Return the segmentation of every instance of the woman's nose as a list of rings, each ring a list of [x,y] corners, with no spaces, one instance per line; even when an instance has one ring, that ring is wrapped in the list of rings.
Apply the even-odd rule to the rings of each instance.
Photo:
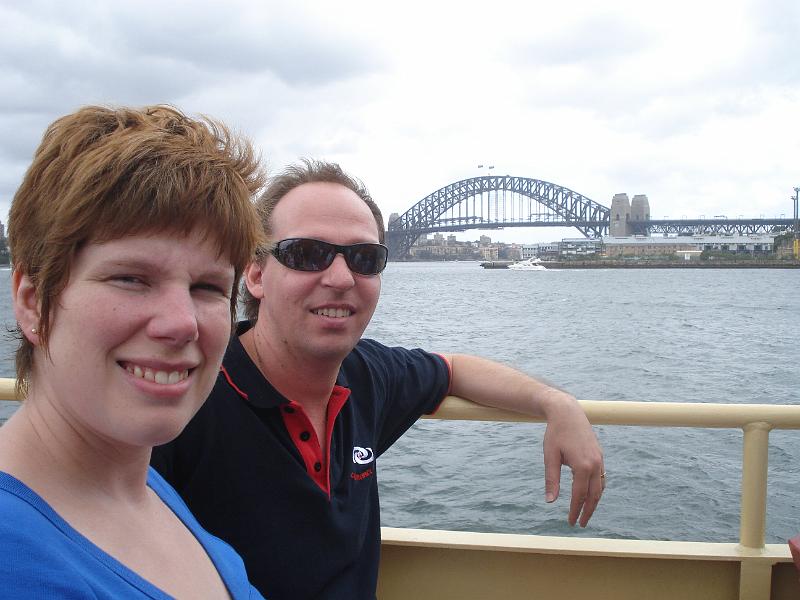
[[[195,304],[189,289],[169,289],[155,299],[154,314],[150,320],[148,330],[151,336],[176,345],[182,345],[198,339],[198,324]]]

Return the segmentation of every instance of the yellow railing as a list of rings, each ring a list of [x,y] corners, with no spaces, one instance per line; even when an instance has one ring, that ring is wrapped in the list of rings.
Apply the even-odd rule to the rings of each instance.
[[[800,405],[728,404],[581,400],[581,405],[592,424],[641,426],[708,428],[740,428],[744,433],[741,493],[740,524],[740,545],[745,554],[758,555],[765,547],[767,484],[769,433],[772,429],[800,429]],[[516,422],[541,422],[544,420],[478,405],[460,398],[448,397],[436,414],[426,418]],[[740,579],[740,598],[769,598],[771,570],[764,562],[743,560],[741,568]]]
[[[581,404],[592,424],[673,427],[710,428],[738,428],[744,431],[742,482],[742,497],[740,519],[740,542],[743,547],[759,549],[764,547],[766,519],[766,504],[769,431],[773,429],[800,429],[800,405],[722,404],[696,403],[607,401],[581,400]],[[448,397],[436,414],[429,417],[442,419],[520,422],[542,422],[542,420],[515,413],[481,406],[457,397]]]
[[[740,544],[742,553],[756,557],[765,547],[766,508],[769,434],[772,429],[800,429],[800,405],[723,404],[611,401],[582,400],[580,403],[592,424],[641,426],[707,428],[741,428],[744,434],[740,523]],[[542,422],[542,420],[511,412],[484,407],[456,397],[448,397],[436,413],[425,418],[511,422]],[[765,589],[768,595],[770,572],[761,561],[743,561],[740,577],[740,598],[761,598]],[[13,379],[0,379],[0,400],[16,400]],[[747,591],[756,589],[761,590],[755,594]]]
[[[800,429],[800,406],[765,404],[711,404],[668,402],[638,402],[595,400],[580,400],[581,405],[590,421],[596,425],[630,425],[660,427],[686,427],[740,429],[744,431],[744,448],[742,466],[742,500],[738,541],[747,548],[763,548],[767,508],[767,476],[769,441],[769,432],[773,429]],[[450,396],[436,413],[428,418],[480,421],[507,421],[537,423],[543,420],[516,413],[489,408]]]

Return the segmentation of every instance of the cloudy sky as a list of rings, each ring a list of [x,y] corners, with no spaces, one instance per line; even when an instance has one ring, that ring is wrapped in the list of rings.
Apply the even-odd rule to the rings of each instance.
[[[614,193],[648,194],[653,218],[725,214],[732,217],[792,216],[792,188],[800,185],[800,2],[789,0],[552,1],[544,0],[474,2],[290,1],[161,1],[0,0],[0,219],[6,223],[9,204],[45,128],[55,118],[86,104],[172,104],[189,113],[214,115],[253,139],[271,172],[303,156],[333,160],[364,180],[385,214],[404,211],[435,190],[457,180],[480,175],[477,164],[495,165],[494,173],[538,178],[568,187],[608,207]],[[519,229],[490,235],[509,241],[537,241],[579,235],[576,230]],[[476,239],[480,231],[459,235],[460,239]]]

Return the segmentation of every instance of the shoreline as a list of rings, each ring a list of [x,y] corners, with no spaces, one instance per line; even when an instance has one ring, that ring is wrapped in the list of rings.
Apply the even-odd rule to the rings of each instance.
[[[751,262],[737,261],[685,261],[677,262],[623,261],[542,261],[540,264],[547,269],[607,269],[611,268],[620,269],[702,269],[800,269],[800,261],[755,261]],[[515,261],[488,261],[480,263],[480,266],[486,269],[506,269]]]

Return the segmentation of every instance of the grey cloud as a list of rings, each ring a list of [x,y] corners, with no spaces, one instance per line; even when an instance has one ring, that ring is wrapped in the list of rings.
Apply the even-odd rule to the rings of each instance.
[[[285,102],[297,102],[324,89],[326,94],[337,93],[333,82],[348,81],[372,71],[380,61],[364,39],[348,38],[326,29],[323,23],[287,7],[252,15],[232,1],[199,8],[197,2],[161,3],[145,0],[107,5],[38,1],[19,4],[0,1],[0,85],[5,92],[0,96],[0,133],[0,160],[27,163],[45,127],[59,116],[87,103],[139,105],[166,102],[222,118],[233,117],[254,136]]]
[[[96,39],[84,33],[78,28],[56,24],[44,18],[35,24],[36,16],[0,9],[0,16],[3,20],[3,33],[0,37],[0,73],[6,93],[0,97],[0,111],[28,113],[37,112],[54,116],[88,102],[114,102],[124,98],[126,103],[142,103],[153,97],[160,99],[172,98],[200,84],[202,76],[193,69],[177,63],[169,57],[146,60],[136,56],[129,59],[124,56],[119,45],[107,39]]]
[[[770,2],[758,2],[753,5],[751,18],[756,30],[758,44],[740,68],[741,74],[749,79],[753,85],[794,85],[800,82],[800,45],[798,41],[798,31],[800,31],[800,4],[795,0],[774,0]]]
[[[7,175],[9,164],[27,165],[31,161],[34,151],[40,142],[45,129],[52,120],[46,115],[38,112],[4,114],[0,113],[0,158],[4,165],[3,176]]]
[[[521,66],[536,66],[591,65],[595,68],[612,59],[642,51],[649,45],[646,33],[622,21],[601,14],[580,22],[569,30],[550,34],[542,24],[531,29],[532,41],[514,46],[507,59],[509,63]]]
[[[770,3],[757,2],[752,5],[749,22],[753,30],[753,45],[745,55],[689,81],[651,79],[648,83],[623,80],[614,66],[627,55],[646,58],[651,45],[646,30],[632,27],[623,20],[602,17],[585,20],[568,30],[547,34],[531,43],[517,46],[508,61],[518,66],[520,77],[530,79],[528,95],[532,106],[588,109],[613,121],[623,129],[637,130],[661,138],[692,131],[711,114],[718,116],[739,116],[758,112],[762,108],[751,100],[770,88],[794,85],[800,80],[800,60],[798,60],[797,30],[800,25],[800,4],[793,0],[777,0]],[[666,110],[657,104],[666,98],[675,99]],[[565,82],[556,76],[561,69],[569,69]],[[709,44],[714,44],[714,36],[726,33],[709,31]],[[532,35],[542,35],[540,26]]]
[[[34,2],[26,7],[26,13],[7,10],[18,24],[35,23],[37,30],[46,26],[52,35],[41,36],[29,62],[35,63],[43,51],[54,51],[57,59],[64,49],[83,44],[82,59],[94,49],[96,58],[102,62],[126,55],[143,64],[168,61],[190,71],[183,79],[208,78],[220,73],[251,73],[272,72],[290,86],[320,85],[372,72],[382,61],[367,41],[329,30],[324,23],[302,12],[302,8],[269,2],[253,6],[247,3],[145,2],[119,2],[106,9],[93,6],[84,10],[72,3],[55,4]],[[3,44],[10,50],[17,49],[17,59],[25,59],[26,32],[19,31]],[[181,78],[176,69],[172,76]]]
[[[22,12],[0,6],[0,19],[3,23],[0,38],[0,73],[5,81],[4,89],[14,91],[0,98],[0,110],[51,110],[55,107],[83,103],[87,98],[110,102],[122,98],[127,104],[181,98],[208,84],[214,85],[231,78],[270,74],[291,86],[319,86],[369,73],[378,65],[380,60],[364,41],[346,39],[307,19],[285,22],[279,13],[275,19],[266,17],[249,22],[246,15],[227,4],[215,4],[200,11],[187,4],[157,8],[123,3],[110,10],[83,10],[69,2],[69,12],[64,12],[63,5],[34,2]]]
[[[199,35],[193,30],[195,25],[176,23],[154,29],[142,28],[147,34],[140,34],[133,28],[123,32],[122,40],[133,53],[146,56],[167,55],[201,71],[228,71],[244,73],[272,72],[289,86],[317,86],[366,74],[375,69],[376,63],[368,49],[348,40],[341,40],[331,35],[322,35],[318,32],[300,29],[288,30],[272,24],[266,32],[249,31],[249,35],[234,33],[232,29],[219,30],[207,35]]]

